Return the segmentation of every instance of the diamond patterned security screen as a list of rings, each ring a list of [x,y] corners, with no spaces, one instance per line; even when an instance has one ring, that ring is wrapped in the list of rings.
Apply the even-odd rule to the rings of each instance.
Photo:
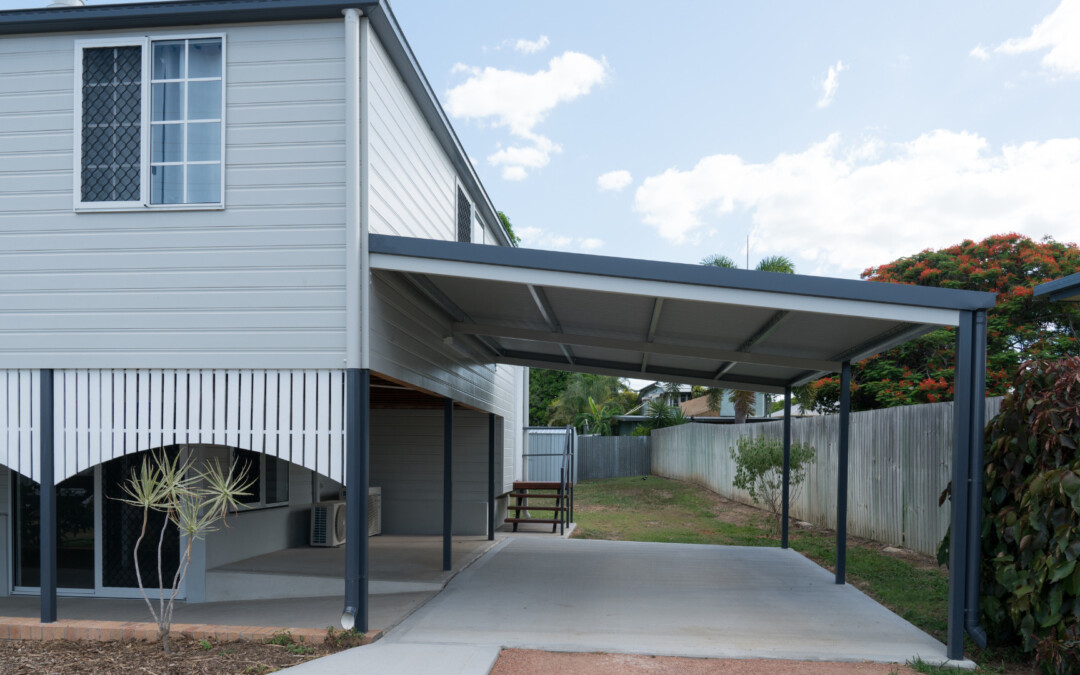
[[[82,202],[131,202],[141,200],[140,181],[142,90],[142,48],[137,46],[84,49],[83,53],[82,127]]]
[[[457,189],[457,241],[462,242],[471,242],[471,206],[468,200],[460,188]]]
[[[141,532],[143,515],[141,509],[119,501],[126,497],[123,490],[123,482],[130,478],[133,469],[138,470],[144,460],[150,460],[150,453],[137,453],[112,460],[102,465],[102,485],[106,497],[102,501],[102,585],[111,588],[137,588],[138,584],[133,558],[136,543]],[[166,518],[162,513],[150,512],[147,525],[147,533],[139,547],[139,564],[145,588],[158,588],[157,551],[159,540],[162,545],[162,571],[166,586],[171,584],[180,562],[180,543],[178,530],[171,522],[167,526],[164,539],[161,539],[161,530]],[[168,449],[168,454],[175,459],[176,449]]]

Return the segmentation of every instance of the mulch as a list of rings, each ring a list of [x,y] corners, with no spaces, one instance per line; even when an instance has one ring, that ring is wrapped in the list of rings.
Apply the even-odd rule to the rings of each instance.
[[[251,641],[203,642],[181,637],[171,640],[172,654],[165,655],[160,642],[130,641],[0,640],[0,675],[77,675],[106,673],[120,675],[136,674],[143,675],[259,675],[295,665],[351,647],[357,644],[338,644],[329,640],[324,644],[303,644],[281,645]]]

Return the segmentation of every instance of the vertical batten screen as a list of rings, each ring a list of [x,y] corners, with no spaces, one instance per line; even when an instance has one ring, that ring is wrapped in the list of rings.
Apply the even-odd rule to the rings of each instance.
[[[457,194],[457,241],[469,243],[472,241],[472,210],[470,202],[462,190],[458,187]]]
[[[344,372],[332,370],[67,370],[55,370],[55,393],[56,483],[94,465],[125,455],[175,444],[217,444],[263,452],[301,465],[344,483]],[[38,481],[37,445],[39,372],[29,370],[0,370],[0,464]]]
[[[141,198],[142,61],[142,48],[138,46],[85,49],[83,55],[82,108],[82,202],[138,202]]]

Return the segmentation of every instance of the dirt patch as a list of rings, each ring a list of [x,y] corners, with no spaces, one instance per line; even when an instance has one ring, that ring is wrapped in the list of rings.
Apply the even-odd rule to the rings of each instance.
[[[114,674],[194,675],[227,674],[259,675],[299,664],[356,645],[350,644],[335,644],[328,640],[325,644],[270,644],[252,641],[216,642],[180,638],[173,640],[171,655],[165,655],[159,642],[131,641],[107,641],[103,642],[54,640],[0,640],[0,675],[39,675],[61,673],[65,675]]]
[[[528,650],[509,649],[502,651],[490,675],[514,675],[541,672],[555,672],[565,675],[591,675],[599,673],[642,673],[725,674],[754,675],[839,673],[844,674],[887,675],[893,673],[908,675],[915,673],[911,668],[895,664],[820,662],[808,662],[761,659],[736,660],[732,659],[710,659],[601,653],[563,653]]]

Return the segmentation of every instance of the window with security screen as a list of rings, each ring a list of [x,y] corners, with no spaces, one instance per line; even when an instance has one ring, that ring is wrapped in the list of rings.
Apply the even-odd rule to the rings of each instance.
[[[458,187],[457,192],[457,241],[468,243],[472,241],[472,206],[462,190]]]
[[[157,39],[144,38],[112,44],[85,41],[77,46],[77,62],[80,72],[77,139],[78,143],[76,208],[81,210],[139,208],[215,208],[223,204],[224,40],[222,36]]]

